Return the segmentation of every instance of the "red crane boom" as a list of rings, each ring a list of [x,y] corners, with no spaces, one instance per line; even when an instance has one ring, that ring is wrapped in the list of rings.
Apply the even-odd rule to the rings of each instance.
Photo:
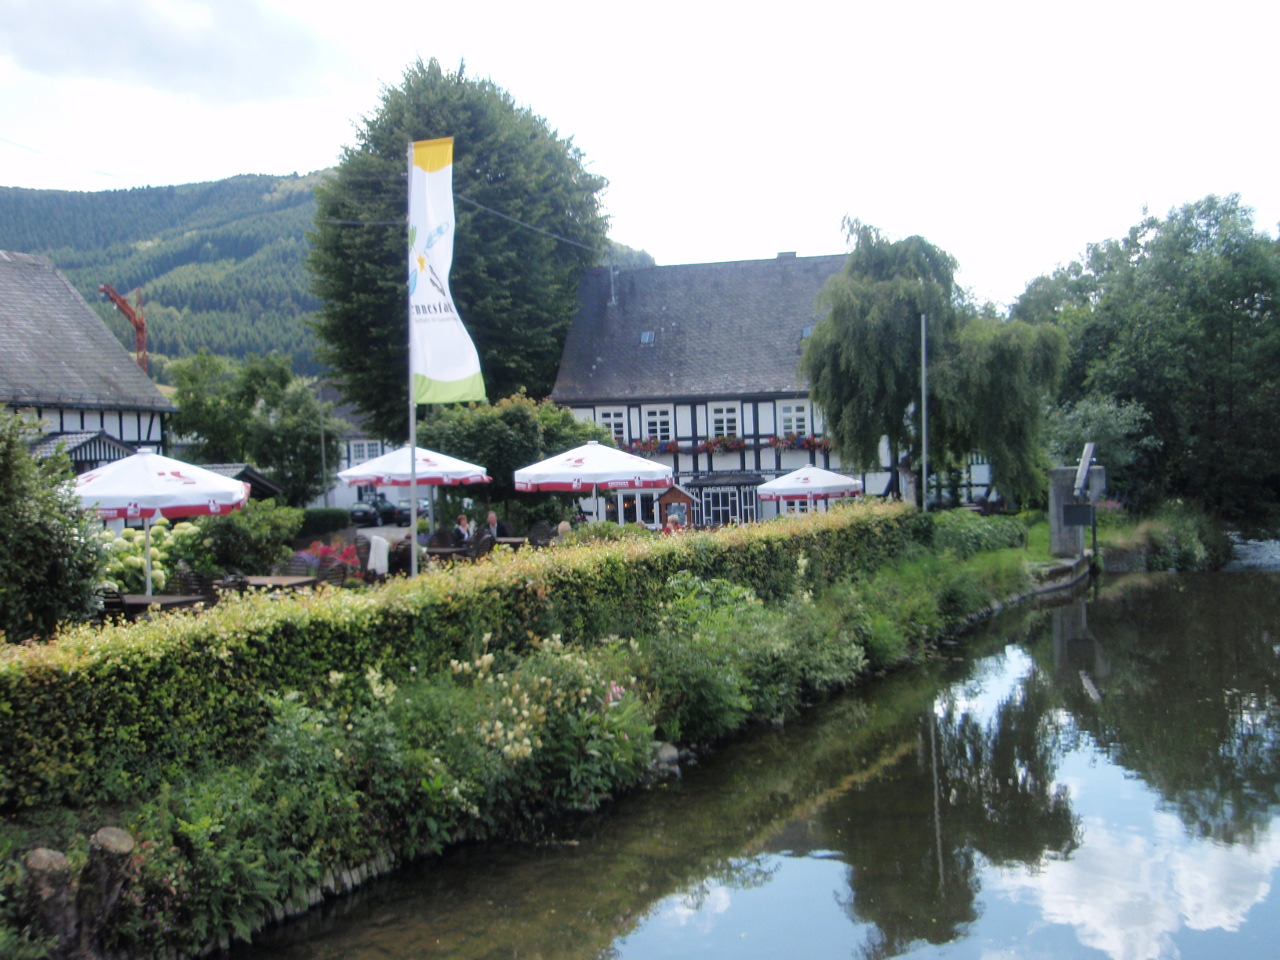
[[[99,287],[99,291],[107,296],[116,308],[128,319],[135,329],[135,341],[136,359],[144,374],[148,370],[146,346],[146,327],[142,307],[142,296],[140,287],[136,292],[136,308],[130,305],[126,299],[118,293],[112,285],[103,283]]]

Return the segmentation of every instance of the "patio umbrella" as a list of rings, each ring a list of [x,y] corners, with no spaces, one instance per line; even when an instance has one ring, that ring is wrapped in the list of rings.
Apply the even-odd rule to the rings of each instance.
[[[338,477],[352,485],[407,486],[416,480],[416,485],[453,485],[491,482],[491,478],[482,467],[416,446],[412,459],[407,445],[339,472]]]
[[[600,490],[643,489],[668,488],[674,484],[672,468],[593,441],[514,472],[514,489],[524,492],[571,492],[594,495]]]
[[[801,499],[812,500],[850,497],[859,495],[864,488],[861,481],[812,465],[807,466],[757,486],[757,496],[762,500],[790,500]]]
[[[418,447],[411,448],[407,445],[339,472],[338,477],[353,485],[398,486],[431,486],[433,494],[436,486],[487,483],[492,481],[484,468],[450,456]],[[409,498],[412,506],[410,540],[416,535],[418,511],[417,496]],[[410,576],[416,576],[418,572],[418,556],[411,553]],[[434,517],[434,498],[431,510]]]
[[[146,594],[152,595],[150,547],[150,529],[152,521],[157,514],[170,518],[223,514],[242,507],[249,497],[248,483],[217,474],[203,468],[157,454],[151,448],[143,448],[134,454],[78,476],[73,489],[84,508],[105,519],[142,519],[144,523],[145,546]]]

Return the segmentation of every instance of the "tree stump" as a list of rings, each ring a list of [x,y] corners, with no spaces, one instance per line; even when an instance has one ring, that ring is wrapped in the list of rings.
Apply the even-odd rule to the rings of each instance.
[[[122,829],[106,827],[96,832],[90,840],[89,859],[80,875],[76,903],[79,926],[78,944],[81,956],[94,959],[100,955],[101,936],[118,899],[125,880],[128,863],[134,848],[134,839]]]
[[[58,939],[52,957],[56,960],[65,960],[72,956],[72,947],[76,942],[76,919],[73,901],[71,867],[64,853],[41,847],[32,850],[26,858],[27,888],[31,913],[43,934]]]

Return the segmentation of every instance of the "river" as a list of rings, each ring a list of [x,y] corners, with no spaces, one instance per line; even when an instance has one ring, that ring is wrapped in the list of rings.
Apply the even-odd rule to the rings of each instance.
[[[1276,957],[1280,935],[1280,891],[1274,890],[1280,844],[1280,574],[1247,568],[1237,573],[1130,575],[1072,599],[1011,610],[941,652],[926,668],[875,683],[810,711],[786,728],[756,730],[683,771],[535,844],[468,846],[401,872],[266,935],[234,955],[241,960],[356,960],[429,958],[875,958],[1113,958],[1119,960]]]

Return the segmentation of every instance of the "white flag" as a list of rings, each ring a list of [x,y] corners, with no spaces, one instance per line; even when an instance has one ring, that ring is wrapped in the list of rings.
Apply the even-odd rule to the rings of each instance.
[[[452,171],[453,137],[410,143],[408,173],[409,223],[409,339],[411,400],[416,404],[461,402],[486,399],[477,352],[457,312],[449,288],[455,222],[451,183]]]

